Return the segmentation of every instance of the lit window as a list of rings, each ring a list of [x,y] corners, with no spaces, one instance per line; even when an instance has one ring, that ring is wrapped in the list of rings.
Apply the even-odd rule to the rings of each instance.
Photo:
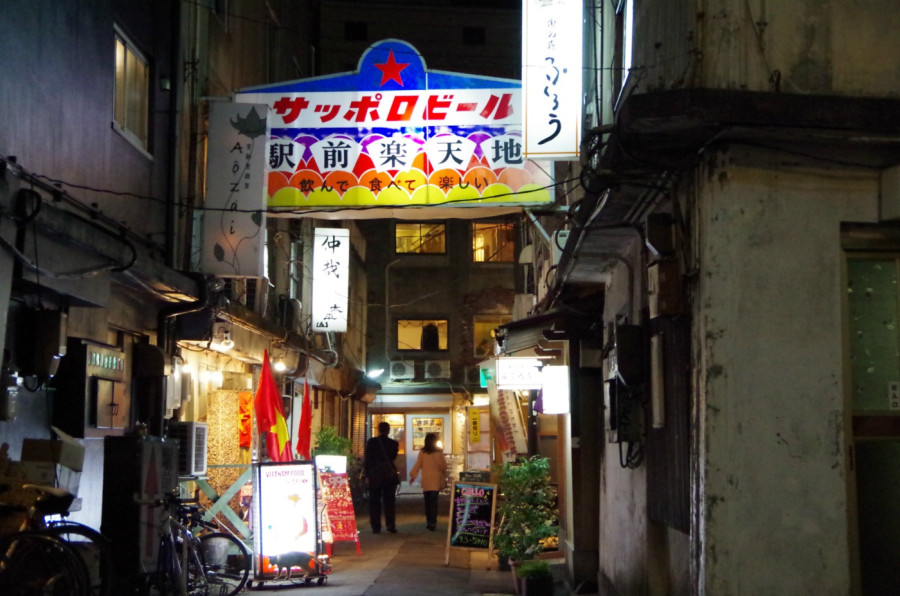
[[[446,230],[444,224],[426,223],[397,223],[395,230],[395,247],[396,253],[417,254],[443,254],[446,250]]]
[[[494,222],[492,223],[472,223],[473,251],[473,262],[514,262],[514,236],[515,228],[513,223]]]
[[[512,317],[508,315],[475,315],[473,322],[473,334],[474,356],[481,358],[491,357],[494,353],[495,339],[495,329],[512,321]]]
[[[117,31],[115,35],[115,57],[116,63],[114,109],[114,124],[116,129],[133,143],[145,151],[148,147],[149,76],[148,62],[122,34]]]
[[[397,350],[441,351],[448,349],[448,320],[418,320],[402,319],[397,321]]]

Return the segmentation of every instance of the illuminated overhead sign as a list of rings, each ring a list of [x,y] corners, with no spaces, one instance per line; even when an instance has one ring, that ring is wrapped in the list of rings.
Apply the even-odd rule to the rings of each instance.
[[[313,291],[312,324],[315,331],[324,332],[347,332],[347,313],[349,298],[349,255],[350,241],[348,229],[328,228],[317,228],[314,235],[313,258]]]
[[[583,47],[582,40],[583,0],[524,0],[523,7],[522,86],[524,97],[524,152],[526,157],[550,159],[578,159],[581,132]]]
[[[263,103],[270,107],[267,153],[267,191],[270,209],[295,211],[299,209],[454,205],[465,206],[531,205],[552,202],[550,164],[531,161],[523,156],[521,93],[520,81],[427,70],[421,56],[410,44],[397,40],[385,40],[372,45],[362,56],[356,72],[314,78],[242,90],[235,95],[236,102]]]
[[[501,389],[519,389],[523,390],[534,389],[540,389],[542,385],[541,367],[543,361],[533,358],[509,357],[501,357],[496,359],[496,386]]]

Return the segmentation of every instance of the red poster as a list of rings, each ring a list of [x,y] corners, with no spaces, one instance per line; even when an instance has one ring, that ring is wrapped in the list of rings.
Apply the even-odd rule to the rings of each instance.
[[[355,515],[348,478],[346,474],[319,472],[321,496],[326,508],[327,519],[323,525],[329,525],[334,542],[343,541],[357,542],[358,536]]]

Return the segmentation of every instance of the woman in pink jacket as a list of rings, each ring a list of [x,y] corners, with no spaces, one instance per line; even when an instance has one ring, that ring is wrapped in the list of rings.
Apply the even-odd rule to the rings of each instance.
[[[443,452],[437,445],[438,433],[427,433],[424,440],[424,446],[419,452],[416,462],[410,473],[410,483],[414,482],[421,471],[421,482],[424,498],[426,521],[428,530],[434,531],[436,527],[438,508],[438,496],[445,483],[446,463]]]

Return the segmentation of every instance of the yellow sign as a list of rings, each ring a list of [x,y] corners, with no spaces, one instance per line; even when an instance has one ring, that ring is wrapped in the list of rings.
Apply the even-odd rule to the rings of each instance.
[[[481,433],[480,426],[480,412],[477,410],[472,410],[469,415],[470,435],[470,443],[479,443]]]

